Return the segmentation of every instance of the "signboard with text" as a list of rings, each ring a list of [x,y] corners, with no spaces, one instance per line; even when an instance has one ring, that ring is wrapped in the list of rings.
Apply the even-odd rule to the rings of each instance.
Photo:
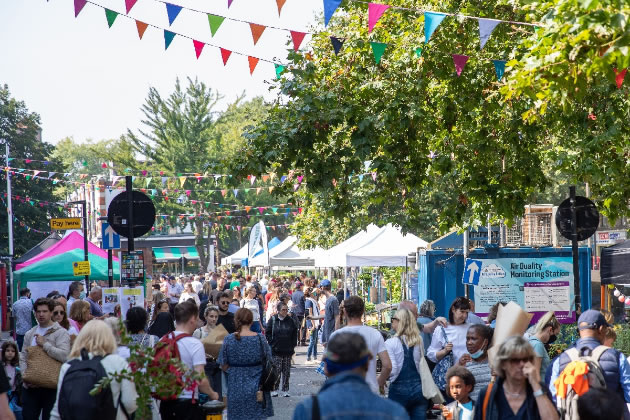
[[[597,232],[596,237],[596,241],[597,245],[610,245],[622,242],[627,239],[626,231],[605,231],[603,232]]]
[[[493,305],[501,301],[505,302],[514,301],[526,311],[534,314],[533,322],[548,311],[554,311],[560,322],[566,323],[575,322],[575,306],[573,264],[571,257],[546,257],[544,258],[515,258],[481,259],[474,260],[480,265],[478,284],[474,287],[475,307],[476,313],[488,313]]]
[[[73,263],[73,275],[76,276],[82,276],[89,275],[91,274],[89,261],[79,261]]]
[[[143,284],[144,278],[144,266],[143,251],[139,250],[140,251],[122,251],[120,263],[121,281],[121,285],[128,285]]]
[[[77,217],[75,218],[54,218],[50,220],[51,229],[56,230],[62,230],[81,229],[82,225],[81,218]]]

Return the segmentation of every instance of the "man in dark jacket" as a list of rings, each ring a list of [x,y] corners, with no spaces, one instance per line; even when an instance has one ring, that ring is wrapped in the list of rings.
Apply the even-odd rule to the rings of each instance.
[[[267,324],[265,335],[271,347],[274,361],[279,373],[278,377],[271,395],[278,396],[278,390],[280,383],[280,378],[282,375],[282,391],[285,397],[289,397],[289,384],[291,361],[298,338],[298,328],[293,318],[288,313],[288,307],[285,303],[281,302],[277,304],[277,314],[272,317]]]

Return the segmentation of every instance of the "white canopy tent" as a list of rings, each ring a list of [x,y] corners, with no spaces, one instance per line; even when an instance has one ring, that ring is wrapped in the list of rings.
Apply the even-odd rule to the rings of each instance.
[[[366,229],[359,232],[350,238],[333,247],[326,251],[315,253],[315,267],[346,267],[346,254],[349,252],[359,248],[370,241],[373,236],[377,235],[381,228],[371,223]]]
[[[420,248],[426,247],[429,243],[410,233],[403,235],[400,229],[389,224],[381,228],[379,232],[361,245],[346,253],[345,258],[345,266],[356,267],[370,266],[377,267],[385,267],[406,266],[409,253],[413,252]]]
[[[269,260],[267,260],[266,255],[263,253],[256,256],[249,261],[249,267],[266,267],[275,265],[271,261],[275,256],[291,247],[296,241],[296,237],[290,236],[275,246],[269,249]]]
[[[234,254],[228,256],[221,259],[221,265],[236,265],[240,266],[242,264],[242,260],[248,257],[248,244],[246,244]]]
[[[303,267],[314,267],[316,254],[321,251],[321,248],[316,248],[312,250],[303,250],[299,248],[296,243],[298,238],[291,236],[284,241],[286,242],[290,241],[290,246],[282,250],[270,258],[270,262],[271,266],[294,267],[298,266]]]

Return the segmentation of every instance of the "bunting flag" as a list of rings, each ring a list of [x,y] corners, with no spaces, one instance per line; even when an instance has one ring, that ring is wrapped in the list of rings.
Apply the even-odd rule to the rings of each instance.
[[[464,55],[452,54],[452,56],[456,71],[458,77],[460,76],[469,58],[469,56]]]
[[[78,15],[82,10],[86,4],[87,2],[87,0],[74,0],[75,18],[79,16]]]
[[[205,43],[195,40],[193,40],[193,44],[195,49],[197,59],[199,59],[199,57],[205,45]]]
[[[485,45],[493,31],[500,22],[500,21],[492,19],[478,19],[479,26],[480,46],[480,50],[483,49]]]
[[[222,48],[220,48],[221,54],[224,63],[224,67],[226,65],[229,58],[232,52],[232,51]]]
[[[110,28],[111,28],[118,15],[118,13],[112,10],[105,8],[105,13],[109,29]]]
[[[286,1],[287,0],[276,0],[278,11],[278,12],[280,18],[281,11]]]
[[[325,26],[327,26],[331,18],[336,10],[339,6],[341,4],[342,0],[323,0],[324,8],[324,12]]]
[[[425,25],[424,29],[425,33],[425,44],[428,43],[432,35],[442,21],[447,15],[443,13],[431,12],[424,12],[425,21]]]
[[[415,50],[415,54],[417,58],[420,58],[423,50],[421,47],[417,47]]]
[[[378,21],[384,13],[390,6],[388,5],[373,3],[369,3],[368,8],[368,21],[369,33],[371,33],[374,27]]]
[[[133,7],[136,4],[137,0],[125,0],[126,9],[126,13],[129,14],[130,11]]]
[[[253,23],[249,23],[253,39],[254,44],[255,46],[262,34],[266,28],[264,25],[261,25]]]
[[[148,24],[137,20],[135,20],[140,40],[142,40],[142,38],[148,26]]]
[[[498,81],[502,81],[501,80],[504,74],[506,61],[502,60],[492,60],[492,61],[494,65]]]
[[[614,71],[616,76],[615,79],[617,88],[620,89],[622,85],[626,74],[628,69],[627,68],[620,71],[618,71],[615,67]]]
[[[387,44],[386,43],[370,42],[372,49],[373,54],[376,64],[379,64],[386,48]]]
[[[228,0],[228,9],[229,9],[233,1],[234,0]]]
[[[213,37],[214,37],[217,31],[223,22],[225,18],[226,17],[209,14],[208,13],[208,17],[211,33]]]
[[[180,6],[169,3],[165,3],[166,8],[169,22],[169,27],[173,23],[182,9],[182,7]]]
[[[345,40],[346,39],[341,39],[331,36],[330,38],[334,49],[335,55],[338,55],[342,47]]]
[[[294,46],[294,51],[297,52],[306,34],[307,33],[295,31],[290,31],[291,36]]]
[[[172,32],[165,30],[164,29],[165,48],[165,50],[168,49],[176,34]]]
[[[255,68],[259,60],[258,58],[250,56],[248,56],[249,67],[250,71],[250,75],[253,74]]]
[[[282,73],[285,69],[285,66],[278,64],[274,64],[275,68],[276,76],[277,79],[279,79]]]

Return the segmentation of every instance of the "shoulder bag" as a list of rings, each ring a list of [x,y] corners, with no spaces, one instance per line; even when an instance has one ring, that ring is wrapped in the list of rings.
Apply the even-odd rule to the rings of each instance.
[[[26,347],[27,359],[26,368],[22,378],[26,384],[33,386],[50,389],[57,389],[59,375],[62,363],[49,356],[41,346],[36,345],[34,346]],[[57,330],[50,328],[44,336],[48,336]]]
[[[436,385],[441,391],[445,391],[446,387],[446,373],[454,364],[454,359],[452,351],[442,358],[436,365],[432,373],[432,376]],[[445,345],[449,342],[444,327],[441,327],[445,340]]]
[[[258,335],[261,350],[262,364],[262,372],[260,382],[260,389],[265,392],[272,391],[275,384],[279,376],[276,367],[270,359],[267,356],[264,345],[262,340],[261,335]]]

